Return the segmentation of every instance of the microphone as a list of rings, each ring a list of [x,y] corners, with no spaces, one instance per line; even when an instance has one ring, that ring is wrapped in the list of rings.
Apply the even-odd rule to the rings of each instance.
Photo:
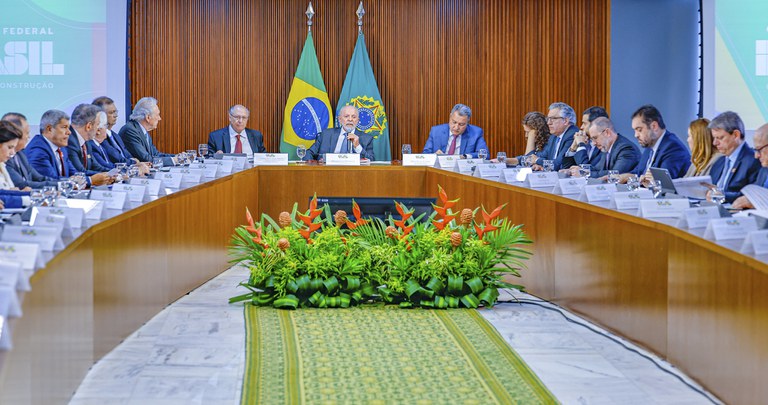
[[[347,130],[347,128],[343,128],[345,129],[346,135],[348,142],[347,141],[348,150],[347,152],[351,154],[352,153],[354,153],[354,146],[352,141],[350,138],[350,136],[354,133],[354,129],[351,131],[346,132]]]

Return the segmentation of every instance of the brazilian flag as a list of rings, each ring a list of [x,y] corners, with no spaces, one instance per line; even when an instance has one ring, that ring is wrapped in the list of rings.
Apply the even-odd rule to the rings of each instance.
[[[391,161],[391,153],[389,135],[389,127],[381,96],[373,72],[366,48],[364,34],[359,32],[355,47],[338,103],[337,111],[345,105],[351,104],[356,106],[359,110],[359,121],[357,130],[374,136],[373,147],[376,160]]]
[[[330,102],[320,69],[315,50],[311,31],[307,37],[298,65],[285,108],[283,128],[281,135],[280,152],[289,154],[289,160],[297,160],[296,149],[297,145],[303,145],[309,148],[315,141],[317,134],[326,129],[331,127],[333,122]]]

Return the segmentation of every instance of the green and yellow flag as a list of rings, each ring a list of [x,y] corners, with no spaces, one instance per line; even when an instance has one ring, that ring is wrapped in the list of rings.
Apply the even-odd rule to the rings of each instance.
[[[283,129],[281,135],[280,152],[289,154],[289,159],[297,160],[296,149],[297,145],[303,145],[309,148],[315,141],[317,134],[326,129],[332,127],[333,117],[330,102],[320,69],[315,50],[311,33],[307,36],[285,108]]]
[[[345,105],[350,104],[355,105],[359,110],[359,121],[357,130],[374,136],[373,147],[376,160],[390,161],[391,157],[388,120],[368,55],[365,43],[364,35],[360,31],[337,106],[337,111]]]

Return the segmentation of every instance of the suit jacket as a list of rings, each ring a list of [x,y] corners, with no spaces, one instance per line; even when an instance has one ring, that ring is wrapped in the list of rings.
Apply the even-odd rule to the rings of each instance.
[[[598,163],[602,160],[602,153],[597,147],[593,146],[593,150],[591,156],[588,153],[589,149],[589,145],[586,145],[583,149],[579,149],[571,156],[564,156],[561,164],[562,168],[568,168],[572,166],[584,164],[588,164],[593,167],[597,167]]]
[[[741,195],[741,189],[746,185],[751,184],[756,182],[758,174],[761,168],[761,164],[754,156],[754,151],[745,142],[743,145],[734,165],[730,169],[731,174],[723,191],[727,202],[732,202]],[[723,156],[713,164],[710,174],[713,184],[717,184],[721,176],[726,163],[727,156]]]
[[[174,164],[172,158],[174,155],[159,152],[156,148],[152,141],[151,136],[146,136],[143,131],[139,122],[134,120],[129,120],[120,130],[118,135],[122,140],[126,148],[132,156],[142,162],[152,162],[154,158],[162,158],[164,166],[171,166]]]
[[[15,157],[6,162],[6,168],[14,184],[21,189],[28,187],[35,188],[41,188],[45,186],[57,186],[58,178],[48,177],[41,174],[33,167],[30,164],[23,149],[17,153]]]
[[[471,156],[473,158],[478,158],[477,151],[481,149],[489,150],[483,136],[484,133],[482,128],[469,124],[460,138],[461,142],[459,154]],[[434,153],[439,150],[447,154],[449,147],[448,142],[450,135],[450,128],[448,123],[431,127],[428,139],[423,149],[423,153]]]
[[[759,185],[759,186],[768,188],[768,168],[764,167],[761,167],[756,178],[756,180],[754,184]]]
[[[76,133],[72,127],[71,130],[71,134],[68,141],[67,151],[70,160],[72,164],[78,172],[84,172],[88,176],[107,171],[108,169],[97,163],[93,158],[92,144],[88,141],[85,142],[86,152],[86,158],[84,159],[82,150]],[[85,165],[83,162],[85,159]]]
[[[566,152],[572,143],[574,134],[579,130],[571,124],[562,135],[558,151],[555,150],[557,146],[557,137],[553,135],[550,136],[547,144],[541,154],[537,155],[538,157],[536,164],[541,165],[543,164],[543,160],[553,160],[554,164],[554,170],[559,170],[563,165],[563,161]]]
[[[100,144],[95,140],[90,140],[86,142],[92,152],[92,157],[95,163],[99,165],[105,169],[104,171],[108,171],[116,167],[110,160],[106,151],[103,147],[107,142],[106,140]]]
[[[683,177],[691,164],[691,155],[686,145],[683,144],[679,137],[668,131],[663,137],[658,148],[651,167],[666,168],[673,179]],[[642,153],[642,155],[633,173],[637,175],[643,175],[646,169],[647,163],[651,156],[652,152],[652,148],[646,148]]]
[[[30,141],[26,147],[25,152],[29,161],[30,165],[45,177],[54,178],[68,177],[75,174],[77,171],[68,158],[68,154],[65,148],[61,148],[64,162],[64,173],[60,176],[57,165],[58,156],[52,151],[43,135],[35,135]]]
[[[212,154],[220,150],[226,153],[234,153],[234,145],[231,145],[231,141],[229,131],[229,126],[222,128],[214,131],[209,134],[208,141],[209,154]],[[258,131],[246,128],[245,131],[250,147],[254,153],[265,153],[266,151],[263,142],[263,135]]]
[[[25,192],[10,190],[0,190],[0,199],[3,203],[5,208],[23,208],[23,196],[28,196],[30,192]]]
[[[636,166],[640,158],[640,153],[639,149],[633,142],[621,135],[617,135],[617,138],[612,147],[609,153],[601,153],[601,160],[596,164],[597,170],[591,170],[591,177],[601,177],[607,175],[609,170],[616,170],[620,173],[630,173]]]
[[[303,160],[316,160],[322,155],[326,153],[333,153],[335,149],[341,129],[339,128],[329,128],[319,133],[313,145],[309,148]],[[373,140],[373,136],[355,130],[355,134],[358,135],[360,145],[363,149],[361,153],[361,158],[366,158],[372,161],[374,160],[374,154],[372,144]]]
[[[104,142],[101,145],[108,157],[110,163],[120,163],[133,164],[134,162],[130,153],[125,147],[120,137],[113,131],[109,130],[108,136]]]

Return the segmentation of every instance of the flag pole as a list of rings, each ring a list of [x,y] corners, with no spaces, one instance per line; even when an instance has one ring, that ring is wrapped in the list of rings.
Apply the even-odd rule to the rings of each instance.
[[[363,2],[361,0],[357,9],[356,14],[358,18],[358,23],[357,21],[358,29],[358,33],[362,35],[362,27],[363,23],[362,20],[365,13],[365,10],[363,6]]]
[[[311,1],[310,1],[307,8],[305,13],[308,19],[307,22],[308,29],[308,33],[311,33],[312,19],[315,14]]]

